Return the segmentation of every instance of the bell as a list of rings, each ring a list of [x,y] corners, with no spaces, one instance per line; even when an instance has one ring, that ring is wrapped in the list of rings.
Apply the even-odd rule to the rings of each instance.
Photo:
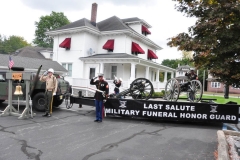
[[[14,95],[23,95],[22,89],[20,85],[19,85],[17,86],[16,87],[16,91],[15,89]]]

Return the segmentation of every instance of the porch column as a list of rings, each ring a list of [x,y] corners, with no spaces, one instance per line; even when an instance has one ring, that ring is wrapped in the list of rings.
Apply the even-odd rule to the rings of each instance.
[[[159,82],[159,74],[160,70],[157,70],[156,77],[156,82]]]
[[[146,66],[145,78],[148,79],[149,79],[149,66]]]
[[[131,73],[130,80],[134,80],[135,78],[135,68],[136,64],[135,63],[131,63]]]
[[[102,63],[100,63],[100,68],[99,73],[103,73],[104,69],[104,64]]]
[[[174,76],[174,72],[171,72],[171,78],[175,77]]]
[[[167,72],[165,70],[164,75],[164,82],[167,82]]]

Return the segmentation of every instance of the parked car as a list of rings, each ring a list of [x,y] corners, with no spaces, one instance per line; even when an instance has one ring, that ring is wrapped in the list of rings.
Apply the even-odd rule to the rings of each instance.
[[[34,90],[33,90],[31,99],[32,99],[33,108],[39,111],[44,111],[45,109],[45,100],[44,96],[46,87],[46,83],[44,82],[38,81]],[[56,94],[53,99],[53,106],[56,107],[57,107],[62,104],[66,94],[71,93],[71,89],[70,85],[68,81],[64,80],[64,77],[61,76],[57,74],[53,74],[56,76],[58,83],[58,88]],[[19,97],[19,100],[26,100],[26,84],[24,79],[19,82],[18,80],[13,81],[12,94],[12,98],[13,100],[17,100]],[[0,71],[0,103],[5,102],[3,101],[8,100],[8,79],[6,79],[6,71]],[[18,96],[16,95],[14,95],[15,89],[17,85],[20,85],[22,89],[23,94]],[[30,91],[31,90],[33,86],[36,73],[31,73],[30,87]],[[38,80],[40,78],[39,76]]]

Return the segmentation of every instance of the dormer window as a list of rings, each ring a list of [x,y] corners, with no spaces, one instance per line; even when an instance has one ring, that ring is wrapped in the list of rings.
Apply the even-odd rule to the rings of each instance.
[[[143,49],[139,46],[140,45],[134,42],[132,42],[132,53],[133,55],[144,54],[145,53]]]
[[[142,34],[146,35],[145,36],[149,34],[151,34],[151,33],[148,29],[148,28],[142,25]]]
[[[113,52],[114,48],[114,39],[111,39],[109,40],[104,44],[103,49],[108,50],[108,52]]]

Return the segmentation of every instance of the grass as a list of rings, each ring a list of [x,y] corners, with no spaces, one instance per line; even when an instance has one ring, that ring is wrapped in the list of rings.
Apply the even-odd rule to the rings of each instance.
[[[235,102],[239,105],[240,105],[240,98],[236,97],[230,97],[227,99],[225,99],[223,95],[219,96],[221,95],[210,95],[204,94],[203,96],[202,94],[202,99],[215,99],[217,100],[212,100],[215,102],[219,104],[225,104],[230,101]],[[178,97],[185,98],[186,98],[186,95],[182,95]]]
[[[208,95],[204,94],[202,97],[202,99],[206,98],[207,99],[218,99],[213,101],[219,104],[225,104],[230,101],[235,102],[239,105],[240,103],[240,98],[236,97],[230,97],[227,99],[226,99],[222,96],[216,96]]]

